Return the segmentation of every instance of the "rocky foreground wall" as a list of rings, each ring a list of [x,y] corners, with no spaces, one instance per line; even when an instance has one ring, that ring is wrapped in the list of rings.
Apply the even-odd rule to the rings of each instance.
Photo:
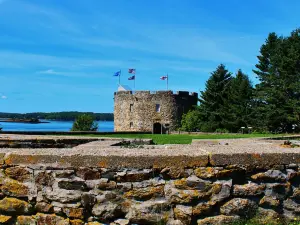
[[[104,224],[115,224],[119,225],[132,224],[167,224],[171,225],[190,224],[220,224],[233,223],[242,219],[255,218],[262,223],[271,221],[281,223],[300,219],[300,175],[299,166],[295,164],[285,165],[277,165],[263,168],[244,166],[207,167],[187,168],[182,169],[174,167],[138,169],[123,168],[119,169],[81,167],[62,168],[58,166],[46,167],[34,165],[21,166],[4,163],[1,168],[0,188],[1,192],[0,209],[1,214],[0,219],[0,224],[19,224],[76,225],[87,224],[91,225]]]

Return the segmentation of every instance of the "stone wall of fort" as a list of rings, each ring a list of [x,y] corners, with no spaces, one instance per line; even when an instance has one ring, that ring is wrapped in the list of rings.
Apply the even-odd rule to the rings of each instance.
[[[116,225],[137,224],[141,225],[148,224],[188,225],[193,224],[229,224],[245,219],[254,218],[264,224],[271,221],[279,224],[300,218],[300,191],[299,186],[300,174],[299,165],[293,164],[277,164],[270,167],[262,167],[258,168],[245,165],[234,165],[212,166],[208,165],[203,161],[201,166],[182,165],[178,167],[173,166],[136,168],[124,167],[110,168],[100,164],[98,166],[82,164],[81,158],[77,156],[78,166],[66,167],[58,164],[54,166],[47,166],[47,157],[43,158],[44,167],[38,164],[35,157],[28,156],[28,163],[13,163],[18,160],[15,155],[12,159],[8,156],[1,166],[1,175],[0,220],[1,224],[18,224],[27,225],[31,224],[56,225],[94,225],[107,224]],[[40,163],[42,158],[38,158]]]
[[[151,141],[132,140],[92,139],[76,140],[74,136],[62,141],[60,136],[56,143],[78,143],[78,146],[59,148],[41,148],[40,144],[52,144],[48,137],[23,137],[19,141],[14,137],[0,135],[1,141],[12,148],[0,148],[0,224],[36,225],[126,225],[130,224],[143,225],[183,225],[232,224],[246,220],[252,219],[253,224],[286,224],[300,219],[300,157],[299,148],[282,148],[277,144],[264,141],[250,141],[251,147],[246,151],[241,150],[241,141],[223,143],[218,141],[196,141],[190,145],[150,145]],[[21,141],[40,148],[32,149],[20,149],[15,145]],[[124,145],[131,143],[132,147]]]
[[[114,96],[114,125],[115,131],[143,131],[152,132],[154,128],[154,124],[158,123],[162,125],[162,131],[166,128],[173,130],[181,119],[183,113],[185,113],[192,108],[193,105],[197,105],[198,95],[195,93],[189,94],[189,92],[178,92],[174,95],[172,91],[159,91],[152,93],[149,91],[137,91],[133,93],[130,91],[122,91],[120,92],[116,92]]]

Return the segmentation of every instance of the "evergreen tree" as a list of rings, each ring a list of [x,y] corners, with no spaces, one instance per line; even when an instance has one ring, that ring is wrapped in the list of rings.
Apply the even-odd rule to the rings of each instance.
[[[252,107],[253,88],[249,77],[240,70],[239,69],[236,75],[230,82],[230,86],[229,97],[228,95],[225,111],[227,112],[227,116],[223,119],[225,128],[231,132],[236,132],[242,127],[247,127],[252,126],[251,112],[252,110],[251,105]]]
[[[223,120],[227,115],[225,110],[228,103],[229,92],[230,88],[230,84],[232,77],[228,71],[223,64],[220,64],[214,72],[212,72],[211,76],[206,83],[205,91],[201,91],[199,111],[200,118],[201,120],[200,124],[200,128],[202,131],[213,132],[219,128],[226,128]]]
[[[265,124],[259,124],[267,126],[271,131],[292,132],[295,125],[299,128],[300,124],[300,30],[294,30],[289,37],[279,37],[274,33],[270,33],[264,45],[262,45],[258,58],[259,62],[256,66],[257,70],[254,70],[261,82],[256,87],[256,94],[255,99],[256,103],[256,115],[261,116],[256,119],[258,120],[265,121]]]

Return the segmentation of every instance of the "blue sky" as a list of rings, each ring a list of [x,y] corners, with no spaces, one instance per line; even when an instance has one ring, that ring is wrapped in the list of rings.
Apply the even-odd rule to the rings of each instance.
[[[254,67],[259,49],[270,31],[285,35],[299,26],[300,16],[299,12],[300,1],[296,0],[283,1],[275,0],[231,0],[227,1],[215,0],[206,1],[198,0],[110,0],[0,0],[0,112],[67,111],[71,110],[101,112],[113,112],[113,93],[117,88],[118,78],[112,76],[114,72],[122,69],[121,83],[130,85],[134,83],[128,80],[127,68],[137,68],[136,89],[165,90],[166,84],[158,78],[169,73],[169,88],[173,90],[186,90],[199,92],[204,89],[206,81],[218,64],[223,63],[234,73],[240,68],[255,82],[255,77],[251,71]]]

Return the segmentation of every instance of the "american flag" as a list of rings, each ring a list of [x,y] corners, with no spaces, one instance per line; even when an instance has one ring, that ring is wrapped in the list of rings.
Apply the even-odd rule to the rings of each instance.
[[[168,76],[164,76],[160,77],[161,80],[165,80],[168,79]]]
[[[136,69],[128,69],[128,73],[135,74],[136,73]]]

